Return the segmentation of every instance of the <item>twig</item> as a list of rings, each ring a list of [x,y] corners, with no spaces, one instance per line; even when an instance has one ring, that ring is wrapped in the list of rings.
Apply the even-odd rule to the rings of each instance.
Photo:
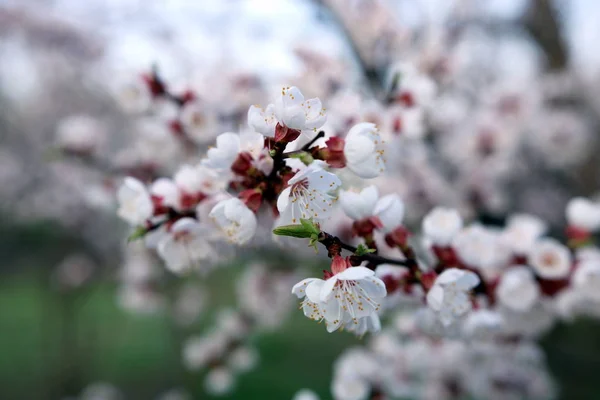
[[[416,260],[408,258],[404,260],[394,259],[381,256],[377,254],[371,253],[360,255],[356,255],[357,248],[343,242],[337,237],[325,232],[321,232],[319,236],[318,241],[328,249],[328,256],[333,257],[340,254],[342,249],[349,251],[353,253],[352,259],[359,262],[366,261],[368,262],[368,267],[372,269],[381,264],[388,264],[405,266],[409,266],[416,263]]]

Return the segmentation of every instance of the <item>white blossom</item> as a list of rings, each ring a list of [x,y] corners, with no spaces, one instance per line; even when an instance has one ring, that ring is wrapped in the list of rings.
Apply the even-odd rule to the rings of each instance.
[[[117,213],[120,217],[133,226],[140,225],[152,216],[153,212],[153,203],[146,187],[141,181],[131,177],[126,177],[118,190],[117,195],[119,206]]]
[[[159,178],[153,182],[150,188],[150,193],[159,206],[168,207],[180,209],[180,202],[181,194],[176,184],[172,179],[168,178]]]
[[[264,138],[260,133],[245,131],[238,134],[229,132],[219,135],[216,140],[216,147],[209,148],[206,158],[200,162],[203,166],[217,170],[222,173],[222,171],[230,169],[232,165],[240,153],[245,152],[249,153],[252,157],[254,165],[261,170],[266,171],[272,169],[272,159],[268,156],[264,147]]]
[[[306,168],[296,173],[288,182],[289,186],[280,193],[277,202],[277,207],[280,214],[279,224],[283,225],[290,224],[298,224],[301,219],[313,219],[317,221],[322,221],[328,218],[332,210],[333,205],[337,198],[333,193],[341,184],[340,179],[334,174],[327,172],[318,163],[314,163]]]
[[[319,400],[319,398],[317,394],[312,391],[308,389],[302,389],[295,394],[292,400]]]
[[[136,76],[136,78],[130,80],[115,88],[114,94],[118,104],[126,113],[139,114],[147,111],[151,108],[153,100],[153,96],[147,82],[140,76]]]
[[[247,372],[253,369],[257,365],[259,360],[259,356],[258,352],[255,348],[246,346],[242,346],[235,349],[229,356],[228,360],[228,364],[234,371],[239,372]]]
[[[106,134],[105,129],[99,121],[87,115],[74,115],[63,119],[59,123],[56,129],[56,140],[57,144],[60,148],[77,152],[90,152],[95,150],[101,145],[105,138]]]
[[[547,228],[546,223],[539,218],[535,216],[527,214],[513,214],[508,220],[503,235],[505,241],[511,248],[514,253],[521,255],[525,255],[530,251],[536,240],[546,232]]]
[[[596,302],[600,302],[600,260],[586,260],[588,261],[581,262],[573,274],[572,281],[574,288],[586,298]]]
[[[371,389],[369,383],[362,379],[346,378],[338,378],[333,380],[331,389],[335,400],[367,400]]]
[[[294,285],[292,289],[292,293],[302,300],[301,307],[305,316],[310,319],[317,321],[321,321],[324,317],[324,309],[325,305],[322,303],[320,295],[324,282],[322,279],[314,278],[307,278]]]
[[[499,302],[503,305],[515,311],[526,311],[530,310],[539,298],[540,294],[539,286],[535,280],[533,275],[529,268],[525,266],[514,266],[507,270],[502,276],[496,289],[496,294]]]
[[[435,245],[440,246],[446,246],[450,245],[455,235],[462,229],[463,221],[457,210],[443,207],[436,207],[425,216],[422,223],[423,234]]]
[[[547,238],[543,238],[536,242],[530,252],[528,258],[529,263],[534,269],[537,275],[546,279],[562,279],[568,277],[571,267],[571,256],[568,248],[553,239]]]
[[[192,370],[197,370],[202,368],[209,364],[213,359],[217,359],[226,351],[227,345],[227,337],[220,332],[216,331],[212,331],[205,335],[198,337],[191,337],[183,344],[182,355],[183,362],[186,368]]]
[[[225,170],[229,169],[238,156],[240,149],[240,138],[238,134],[229,132],[218,135],[216,141],[216,146],[208,149],[207,158],[202,160],[202,164],[207,167],[219,170]]]
[[[359,220],[376,216],[381,225],[378,229],[387,234],[400,226],[404,217],[404,204],[398,195],[392,194],[379,198],[378,191],[375,186],[370,186],[365,188],[359,193],[351,191],[340,191],[340,204],[346,215],[354,220]]]
[[[305,100],[303,95],[297,87],[283,87],[281,93],[274,105],[274,112],[279,122],[289,128],[299,130],[312,130],[316,132],[326,121],[327,117],[323,108],[320,100],[316,98]]]
[[[470,312],[463,324],[463,334],[470,339],[489,339],[501,332],[503,321],[501,315],[495,311],[484,309],[480,309]]]
[[[405,209],[404,204],[397,194],[389,194],[378,200],[374,210],[374,215],[379,218],[379,219],[382,224],[381,230],[385,233],[391,232],[402,224]]]
[[[158,253],[165,262],[167,267],[174,273],[181,273],[197,265],[199,261],[212,257],[212,248],[206,240],[205,235],[206,227],[193,218],[182,218],[173,224],[169,232],[158,244],[157,249]]]
[[[360,123],[352,127],[345,138],[344,153],[347,167],[358,176],[365,179],[374,178],[378,176],[385,171],[384,147],[384,143],[375,124],[366,122]]]
[[[325,281],[315,278],[308,278],[296,284],[292,289],[292,293],[303,299],[302,306],[305,316],[311,319],[319,321],[325,319],[328,332],[332,332],[343,326],[359,335],[363,334],[369,331],[377,331],[381,328],[379,320],[376,314],[380,307],[380,303],[386,294],[385,283],[375,276],[373,271],[364,267],[350,267],[348,261],[337,255],[332,262],[332,269],[333,275]]]
[[[204,385],[205,389],[209,394],[216,395],[223,395],[232,391],[234,387],[235,383],[235,379],[233,375],[229,369],[224,367],[217,367],[210,370],[204,379]]]
[[[335,258],[339,257],[334,258],[332,265],[333,276],[326,280],[321,289],[320,300],[324,305],[323,314],[328,332],[333,332],[343,325],[348,326],[352,324],[356,325],[355,329],[359,329],[360,319],[370,317],[380,310],[380,303],[387,293],[384,283],[374,275],[373,271],[364,267],[348,267],[340,272],[336,272],[336,263],[346,262]],[[381,329],[378,320],[368,322],[373,324],[373,329]]]
[[[379,197],[377,187],[372,185],[365,188],[358,193],[353,191],[340,191],[339,202],[346,215],[356,221],[367,218],[374,215],[374,210]]]
[[[454,320],[464,315],[471,310],[472,306],[469,294],[469,291],[479,284],[480,280],[474,272],[451,268],[446,270],[436,278],[433,286],[427,294],[427,303],[431,309],[435,311],[443,324],[446,326],[450,325]]]
[[[267,137],[274,138],[276,126],[278,121],[275,115],[275,107],[273,104],[269,104],[265,110],[260,107],[255,105],[250,106],[247,117],[249,126],[257,132]]]
[[[477,268],[487,275],[493,276],[499,272],[499,268],[509,262],[511,254],[501,235],[497,232],[479,225],[471,225],[458,233],[452,241],[452,245],[460,259],[470,267]]]
[[[214,111],[210,109],[208,105],[198,100],[188,101],[182,106],[180,114],[180,120],[186,134],[197,142],[204,143],[212,141],[218,131],[219,123]]]
[[[578,197],[570,200],[567,206],[566,211],[567,222],[570,226],[582,229],[589,232],[594,232],[600,229],[600,203],[597,203],[585,198]]]
[[[256,231],[257,225],[257,220],[255,215],[239,198],[231,198],[217,203],[211,211],[209,216],[222,231],[230,242],[242,245],[252,239]]]
[[[188,194],[197,194],[201,193],[207,195],[214,194],[224,189],[226,180],[223,179],[223,176],[216,171],[201,165],[196,166],[188,165],[182,165],[174,176],[174,180],[177,187]]]

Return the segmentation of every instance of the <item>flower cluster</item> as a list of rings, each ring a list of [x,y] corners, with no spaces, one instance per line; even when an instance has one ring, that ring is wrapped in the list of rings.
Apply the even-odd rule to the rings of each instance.
[[[331,389],[336,399],[365,399],[377,394],[422,396],[426,389],[402,375],[412,376],[418,372],[401,372],[396,369],[417,368],[423,373],[432,368],[416,365],[411,351],[449,354],[449,362],[491,357],[508,352],[516,356],[506,359],[501,374],[516,367],[536,382],[529,385],[507,381],[505,390],[525,396],[548,395],[553,392],[541,360],[532,368],[516,360],[526,356],[532,339],[549,329],[558,316],[570,317],[591,311],[598,302],[597,285],[600,274],[600,258],[592,245],[595,232],[600,229],[600,205],[591,199],[575,198],[566,206],[567,244],[546,235],[548,223],[530,214],[511,214],[504,227],[492,227],[476,222],[466,224],[459,209],[435,206],[423,217],[419,229],[409,229],[405,216],[406,204],[397,193],[389,193],[383,178],[363,186],[357,178],[374,179],[386,171],[385,142],[375,124],[366,122],[349,127],[346,135],[331,135],[322,130],[328,120],[320,99],[306,99],[296,87],[283,87],[275,102],[264,107],[251,106],[248,112],[248,127],[239,133],[222,133],[198,163],[181,166],[171,178],[159,178],[147,184],[129,176],[118,191],[119,215],[135,228],[132,238],[144,236],[147,248],[154,249],[171,271],[177,274],[196,269],[205,273],[217,260],[217,249],[228,244],[268,246],[263,237],[272,226],[274,235],[309,240],[309,247],[324,247],[331,261],[322,278],[305,278],[291,287],[306,318],[325,323],[328,333],[343,329],[361,337],[382,331],[381,315],[402,306],[412,310],[412,324],[418,327],[418,340],[404,349],[387,332],[373,338],[374,349],[352,351],[339,362]],[[261,268],[250,269],[238,292],[247,298],[241,302],[245,329],[236,329],[237,334],[257,325],[276,326],[286,315],[291,274],[276,279]],[[207,390],[220,394],[233,387],[233,374],[222,362],[240,341],[215,331],[189,341],[184,354],[189,368],[213,367],[207,378]],[[492,389],[488,386],[513,378],[509,375],[491,376],[489,368],[480,374],[466,370],[448,378],[448,371],[418,378],[442,393],[448,393],[448,382],[459,385],[461,393],[476,395]],[[398,96],[407,108],[426,101],[427,96],[417,96],[405,82]],[[444,342],[448,349],[431,346],[429,338],[452,338],[457,342]],[[481,341],[481,347],[465,348],[464,339]],[[389,346],[397,350],[378,354],[378,346]],[[520,338],[510,349],[506,347],[507,339]],[[388,377],[376,373],[380,368],[393,374]],[[289,246],[295,243],[276,241],[275,246]],[[272,312],[264,313],[264,307],[272,308]]]

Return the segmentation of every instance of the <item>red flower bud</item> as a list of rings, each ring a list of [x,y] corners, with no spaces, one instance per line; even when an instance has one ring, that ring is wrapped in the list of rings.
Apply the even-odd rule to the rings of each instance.
[[[294,141],[300,136],[301,130],[291,129],[284,125],[277,123],[275,131],[275,141],[278,142],[288,143]]]
[[[337,274],[342,272],[351,266],[350,265],[348,258],[345,259],[341,256],[338,255],[334,257],[333,258],[331,265],[331,270],[333,274]]]
[[[395,247],[397,246],[403,249],[407,247],[408,237],[410,236],[410,232],[404,227],[400,226],[390,233],[385,236],[385,240],[389,247]]]
[[[168,124],[170,131],[177,136],[182,136],[184,132],[182,124],[177,120],[171,120]]]
[[[241,152],[231,166],[231,170],[235,173],[239,175],[246,175],[252,166],[253,159],[251,154],[247,152]]]
[[[396,97],[396,101],[406,107],[413,107],[415,104],[415,100],[413,95],[409,92],[403,92],[398,96]]]
[[[385,275],[380,279],[384,282],[386,289],[387,293],[390,294],[394,292],[400,288],[401,280],[397,278],[390,274],[389,275]]]
[[[182,104],[185,104],[196,99],[196,95],[193,91],[188,89],[180,96],[180,100]]]
[[[458,261],[457,256],[453,248],[449,246],[435,246],[435,245],[431,247],[434,254],[435,254],[441,264],[446,267],[450,266],[454,266],[458,265]]]
[[[148,87],[151,92],[153,96],[157,97],[163,95],[166,91],[164,84],[160,81],[156,75],[142,74],[142,78]]]
[[[345,156],[343,152],[345,143],[344,139],[337,137],[331,137],[326,141],[327,149],[324,149],[323,154],[324,159],[331,167],[336,168],[341,168],[345,167],[346,163]]]
[[[566,231],[565,233],[570,240],[579,241],[584,241],[588,240],[592,236],[590,232],[584,229],[578,227],[572,226],[567,226]]]
[[[249,209],[256,213],[260,207],[263,199],[261,191],[256,189],[249,189],[241,192],[238,197],[243,201]]]
[[[425,291],[429,291],[434,284],[435,281],[437,277],[437,274],[433,271],[429,271],[422,274],[420,280],[422,285],[425,290]]]
[[[381,228],[383,225],[378,217],[373,216],[373,217],[366,218],[358,221],[355,221],[352,226],[352,230],[354,235],[364,237],[370,235],[372,235],[373,231],[377,228]]]

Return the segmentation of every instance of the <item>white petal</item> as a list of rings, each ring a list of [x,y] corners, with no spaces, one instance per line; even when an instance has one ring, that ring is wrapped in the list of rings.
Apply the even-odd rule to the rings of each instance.
[[[434,285],[427,294],[427,303],[432,309],[436,311],[441,311],[444,299],[444,291],[442,287],[438,285]]]
[[[359,267],[351,267],[336,275],[335,277],[340,280],[358,280],[365,279],[369,277],[374,277],[374,271],[367,268],[358,266]],[[372,278],[375,279],[379,278]]]
[[[308,284],[318,279],[319,278],[308,278],[299,282],[293,286],[292,290],[292,294],[296,295],[299,299],[305,297]]]
[[[334,276],[326,280],[322,287],[321,291],[320,298],[322,302],[328,302],[333,294],[333,292],[334,288],[337,282],[337,278],[338,277]]]

